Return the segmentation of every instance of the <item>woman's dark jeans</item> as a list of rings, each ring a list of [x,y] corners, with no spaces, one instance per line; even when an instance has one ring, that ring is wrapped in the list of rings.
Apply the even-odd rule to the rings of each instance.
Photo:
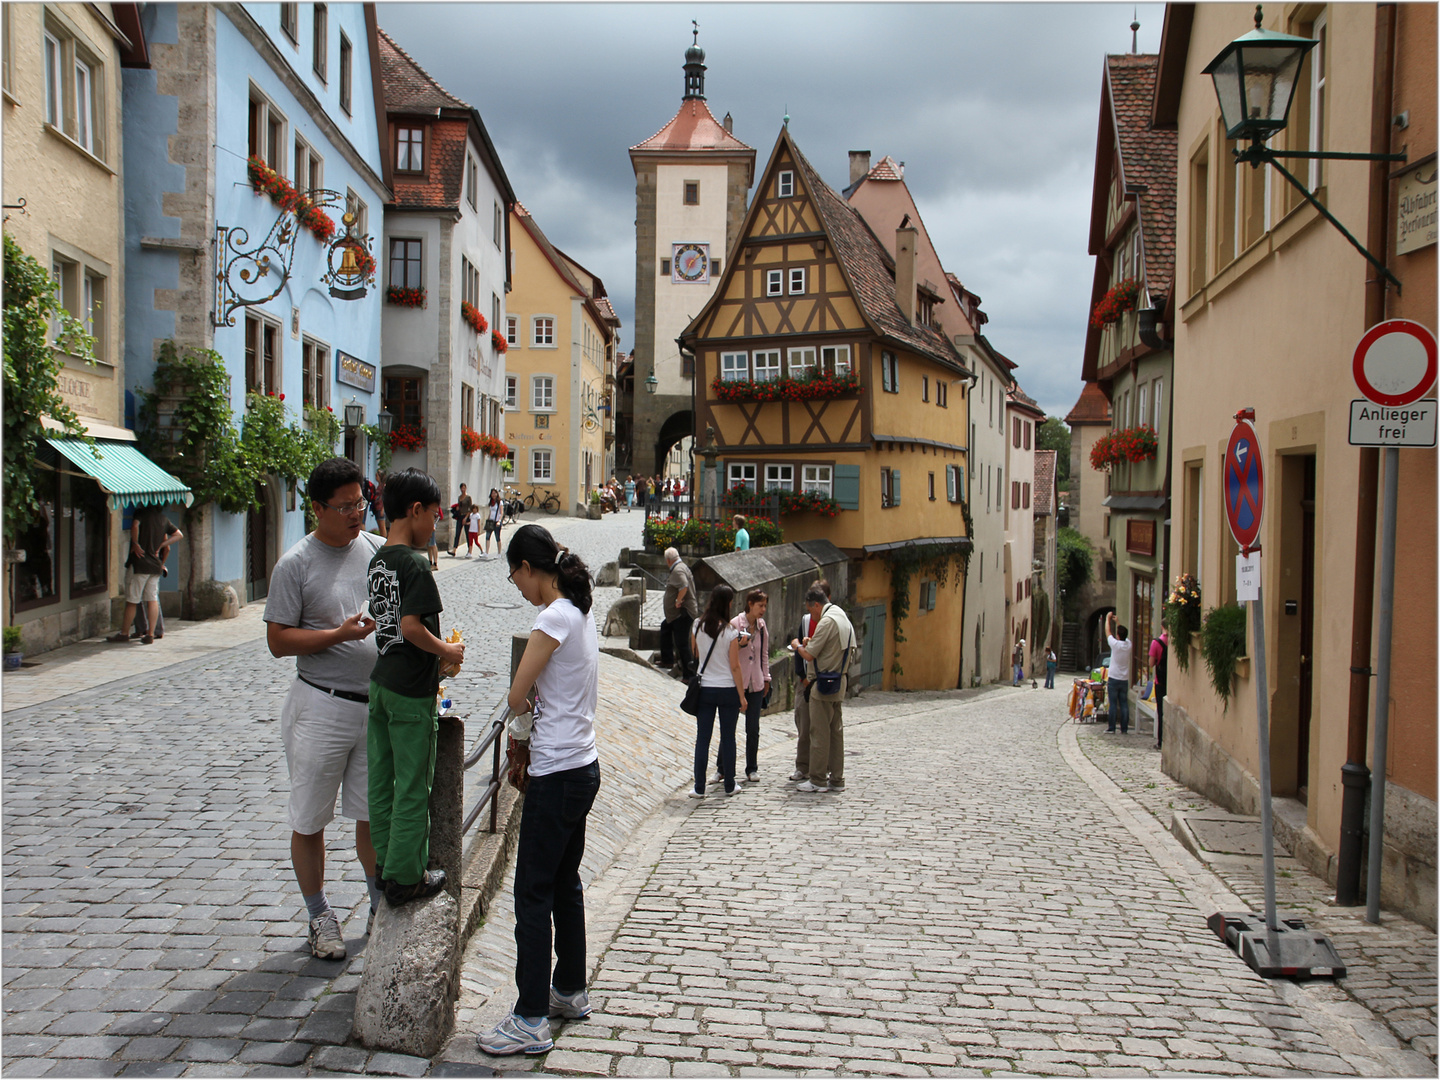
[[[519,995],[514,1012],[531,1019],[548,1015],[550,985],[569,995],[585,987],[585,912],[579,868],[584,853],[586,820],[601,783],[598,761],[582,767],[530,778],[524,797],[514,883],[517,952],[516,977]],[[554,930],[555,966],[551,974],[552,919]]]
[[[758,771],[758,749],[760,730],[760,719],[765,693],[763,689],[759,691],[747,691],[746,696],[745,725],[745,771],[747,775]],[[717,747],[716,768],[720,772],[721,766]]]
[[[702,793],[705,789],[705,770],[709,754],[709,748],[717,713],[720,723],[719,768],[724,781],[724,789],[728,792],[735,788],[736,727],[739,714],[739,696],[734,687],[702,687],[699,696],[697,720],[697,735],[694,759],[694,789]]]

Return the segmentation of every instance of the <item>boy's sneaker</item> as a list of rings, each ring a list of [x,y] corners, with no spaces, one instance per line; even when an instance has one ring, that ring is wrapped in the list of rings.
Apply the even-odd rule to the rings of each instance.
[[[420,881],[407,885],[398,883],[392,880],[385,883],[384,894],[387,902],[393,907],[398,907],[413,900],[427,898],[440,892],[445,888],[447,881],[445,870],[426,870]]]
[[[819,792],[827,792],[829,789],[828,785],[815,785],[807,779],[797,784],[796,790],[802,792],[810,793]]]
[[[374,924],[376,919],[376,909],[372,906],[369,911],[365,933],[368,939],[373,933]]]
[[[318,959],[340,960],[346,958],[346,948],[335,913],[331,910],[309,922],[309,944],[312,956]]]
[[[493,1056],[505,1056],[519,1053],[532,1054],[544,1053],[552,1049],[553,1043],[548,1019],[543,1017],[534,1024],[512,1013],[487,1034],[477,1036],[477,1044],[480,1050]]]
[[[808,780],[808,774],[798,769],[796,769],[790,776],[788,779],[792,782]]]
[[[573,1020],[588,1018],[592,1011],[587,991],[583,988],[572,994],[563,994],[552,986],[549,995],[549,1016]]]

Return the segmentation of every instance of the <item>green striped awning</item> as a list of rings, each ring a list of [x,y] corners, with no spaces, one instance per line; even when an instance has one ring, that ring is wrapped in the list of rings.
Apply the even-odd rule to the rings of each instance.
[[[95,480],[107,494],[109,509],[117,511],[128,505],[162,505],[180,503],[188,507],[193,503],[193,495],[187,486],[151,461],[134,446],[124,443],[97,440],[93,447],[81,441],[53,438],[47,438],[49,445]]]

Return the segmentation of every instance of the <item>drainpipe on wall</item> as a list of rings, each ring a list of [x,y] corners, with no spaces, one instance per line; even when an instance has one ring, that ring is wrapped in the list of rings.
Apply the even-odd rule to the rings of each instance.
[[[1359,906],[1364,841],[1366,794],[1372,776],[1366,760],[1371,671],[1370,662],[1374,594],[1379,448],[1360,448],[1357,488],[1357,523],[1346,763],[1342,766],[1342,797],[1340,842],[1337,857],[1336,905]],[[1394,4],[1379,4],[1376,10],[1376,43],[1374,91],[1372,100],[1371,153],[1391,153],[1390,126],[1393,97],[1396,12]],[[1388,164],[1380,162],[1371,164],[1367,245],[1381,262],[1387,262],[1389,191]],[[1386,319],[1385,283],[1368,266],[1365,287],[1365,329]],[[1379,783],[1384,783],[1385,762],[1376,762]]]

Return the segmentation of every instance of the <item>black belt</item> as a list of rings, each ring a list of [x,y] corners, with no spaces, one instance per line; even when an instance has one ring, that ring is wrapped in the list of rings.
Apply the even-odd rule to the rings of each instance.
[[[341,699],[359,703],[368,704],[368,694],[329,688],[318,684],[297,673],[297,678],[308,685],[327,694]]]

